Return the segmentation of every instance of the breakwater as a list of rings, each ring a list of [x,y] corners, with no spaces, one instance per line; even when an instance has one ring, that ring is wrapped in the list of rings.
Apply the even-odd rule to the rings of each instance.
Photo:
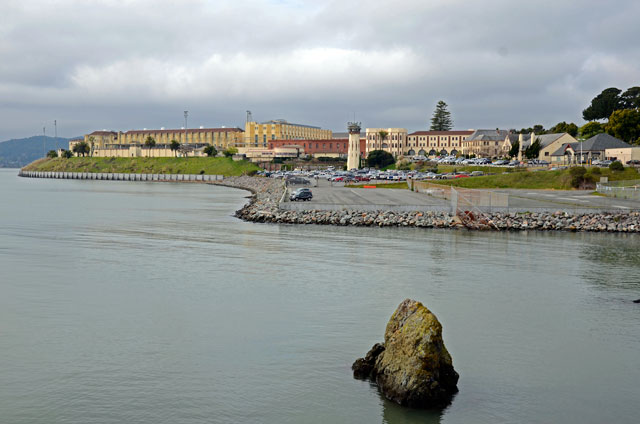
[[[232,177],[225,180],[224,185],[251,190],[254,194],[250,202],[241,209],[236,212],[236,216],[246,221],[270,223],[330,225],[342,226],[383,227],[455,228],[466,228],[492,230],[517,230],[572,231],[640,233],[640,212],[605,212],[572,214],[560,211],[552,212],[495,213],[485,214],[481,217],[474,217],[469,214],[457,215],[441,211],[413,212],[333,210],[282,210],[278,204],[283,197],[285,190],[281,181],[251,177]]]
[[[178,181],[184,182],[189,181],[211,182],[224,180],[224,176],[220,175],[192,174],[160,174],[138,173],[105,173],[83,172],[42,171],[28,171],[20,170],[18,174],[20,177],[34,178],[70,179],[93,180],[128,181],[163,181],[167,182]]]
[[[381,210],[376,211],[336,210],[284,210],[279,206],[287,192],[282,181],[267,178],[243,176],[239,177],[224,177],[220,175],[185,174],[135,174],[113,173],[61,172],[20,171],[19,175],[23,177],[98,180],[131,181],[202,182],[247,190],[252,193],[250,202],[234,214],[239,218],[251,222],[289,224],[305,224],[370,227],[462,228],[493,230],[513,230],[572,231],[601,232],[640,233],[640,211],[621,212],[571,213],[559,211],[553,212],[514,212],[508,213],[496,212],[477,217],[469,214],[460,216],[444,211],[399,211]]]

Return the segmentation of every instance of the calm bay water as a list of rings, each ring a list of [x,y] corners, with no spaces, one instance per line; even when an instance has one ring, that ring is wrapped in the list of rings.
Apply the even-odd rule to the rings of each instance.
[[[640,306],[630,302],[640,296],[640,237],[608,234],[476,233],[460,231],[260,225],[238,221],[231,214],[246,201],[244,191],[206,185],[19,179],[16,170],[0,170],[0,423],[462,423],[562,422],[566,423],[637,422],[640,393]],[[383,337],[386,322],[397,305],[407,296],[424,302],[444,324],[444,339],[460,375],[459,393],[450,407],[441,412],[407,410],[384,400],[370,383],[352,379],[350,364]]]

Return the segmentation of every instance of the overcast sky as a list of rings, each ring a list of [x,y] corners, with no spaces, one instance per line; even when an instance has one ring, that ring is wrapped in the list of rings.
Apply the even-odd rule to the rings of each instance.
[[[58,136],[76,136],[98,129],[120,130],[183,126],[183,110],[189,110],[189,127],[243,126],[247,108],[258,121],[282,118],[343,132],[354,114],[364,127],[403,127],[413,131],[427,128],[437,100],[447,101],[456,129],[483,128],[520,128],[540,123],[548,127],[562,120],[583,124],[581,112],[602,89],[613,86],[623,89],[640,84],[640,0],[527,1],[499,0],[332,1],[278,0],[154,1],[98,0],[1,0],[0,11],[0,140],[41,134],[43,125],[52,136],[54,119],[58,120]]]

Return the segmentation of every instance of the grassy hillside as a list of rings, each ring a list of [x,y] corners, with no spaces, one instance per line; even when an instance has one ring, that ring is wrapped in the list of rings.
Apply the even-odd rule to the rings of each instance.
[[[259,169],[256,165],[246,161],[234,161],[230,158],[193,157],[189,158],[148,158],[143,157],[125,158],[100,158],[81,157],[67,159],[63,158],[43,159],[34,162],[25,167],[24,170],[35,171],[93,172],[142,173],[187,174],[213,174],[229,176],[238,176]]]
[[[501,174],[457,179],[453,180],[434,180],[433,183],[466,188],[498,188],[529,189],[553,189],[568,190],[572,189],[571,182],[571,176],[568,169],[567,170],[505,173]],[[640,179],[640,175],[636,169],[627,167],[624,171],[612,171],[607,168],[593,168],[589,169],[587,175],[591,175],[597,183],[602,175],[608,177],[609,181],[628,180]],[[595,169],[599,169],[600,175],[597,170],[594,172]]]

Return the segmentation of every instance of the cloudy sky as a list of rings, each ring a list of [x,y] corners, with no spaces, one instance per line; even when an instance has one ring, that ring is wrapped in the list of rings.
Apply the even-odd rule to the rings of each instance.
[[[529,1],[499,0],[397,0],[393,1],[305,0],[56,0],[2,0],[0,6],[0,140],[41,134],[43,125],[52,136],[54,118],[58,123],[58,135],[72,137],[97,129],[119,130],[183,126],[183,110],[189,110],[189,126],[243,126],[247,109],[259,121],[282,118],[343,132],[354,114],[364,127],[403,127],[413,130],[425,129],[438,99],[448,102],[456,128],[520,128],[540,123],[548,127],[564,119],[582,125],[581,111],[600,90],[612,86],[623,89],[640,84],[640,3],[636,0]]]

